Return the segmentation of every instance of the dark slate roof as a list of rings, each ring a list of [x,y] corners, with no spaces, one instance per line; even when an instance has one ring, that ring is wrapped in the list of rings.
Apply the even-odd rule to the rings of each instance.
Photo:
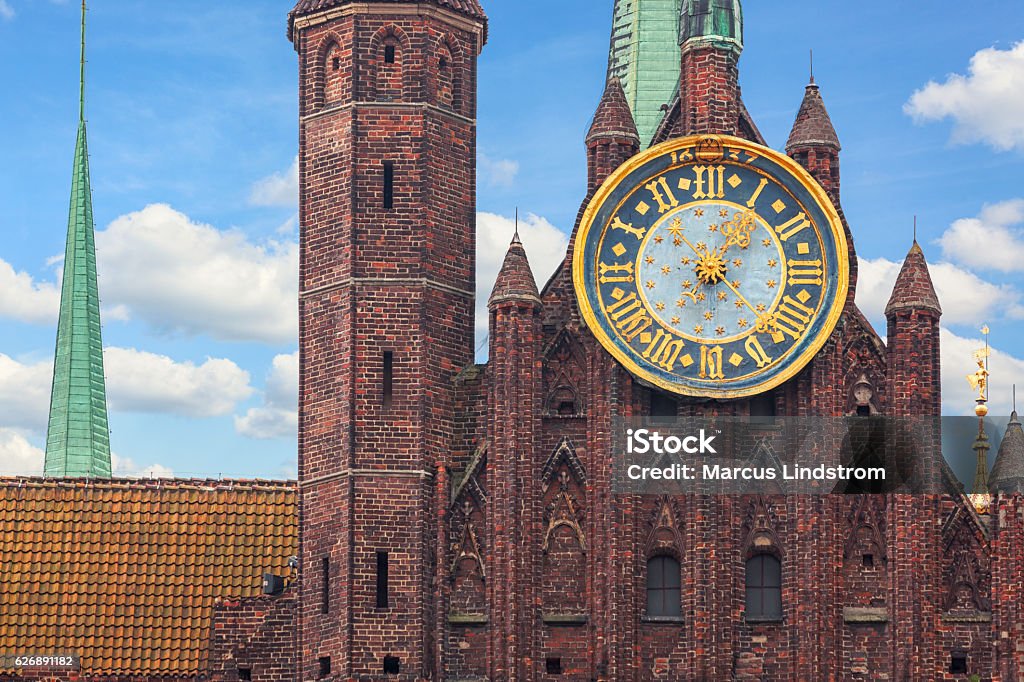
[[[797,148],[811,146],[824,146],[831,147],[838,151],[841,147],[839,140],[823,101],[818,86],[812,82],[806,88],[805,95],[801,105],[786,145],[786,152],[790,153]]]
[[[353,0],[299,0],[288,16],[288,33],[290,39],[294,39],[292,30],[295,18],[305,15],[323,11],[353,2]],[[440,7],[460,13],[476,19],[482,20],[486,23],[487,17],[478,0],[421,0],[426,2],[430,2]],[[409,0],[375,0],[379,2],[409,2]]]
[[[1016,411],[1014,411],[1003,438],[990,477],[990,489],[994,492],[1024,492],[1024,429]]]
[[[586,138],[588,142],[592,139],[598,137],[628,137],[640,141],[636,126],[620,80],[612,77],[608,81],[601,100],[593,118],[592,123]]]
[[[917,309],[929,309],[941,314],[941,308],[930,275],[927,263],[922,250],[915,240],[907,255],[895,284],[891,297],[885,309],[886,316],[900,309],[912,308]]]
[[[527,258],[526,252],[517,234],[510,245],[488,302],[489,306],[507,300],[519,300],[523,299],[540,301],[539,294],[534,277]]]

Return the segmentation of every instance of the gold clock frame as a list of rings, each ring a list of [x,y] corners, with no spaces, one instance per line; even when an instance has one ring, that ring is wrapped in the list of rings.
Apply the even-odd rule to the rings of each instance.
[[[849,291],[850,264],[848,244],[843,223],[829,196],[808,171],[791,158],[772,149],[744,139],[728,135],[694,135],[667,141],[649,148],[626,161],[605,180],[595,193],[584,212],[575,241],[572,266],[573,287],[581,314],[591,332],[603,347],[635,377],[643,382],[678,395],[714,399],[737,399],[762,394],[792,379],[810,363],[831,336],[844,310]],[[766,381],[742,389],[699,390],[674,382],[667,381],[651,373],[618,347],[602,328],[586,294],[584,258],[587,240],[597,214],[609,196],[627,176],[653,159],[686,149],[700,150],[708,147],[720,149],[728,148],[743,151],[753,156],[766,158],[789,173],[808,193],[828,220],[828,227],[835,241],[839,284],[819,333],[801,353],[788,359],[787,366]],[[691,165],[677,162],[672,167]]]

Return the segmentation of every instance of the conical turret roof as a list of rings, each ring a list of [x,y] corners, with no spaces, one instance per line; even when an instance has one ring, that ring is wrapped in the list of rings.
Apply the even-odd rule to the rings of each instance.
[[[618,78],[610,78],[607,82],[605,90],[594,116],[586,139],[588,142],[597,137],[628,137],[634,139],[639,143],[640,139],[625,93]]]
[[[539,303],[540,299],[538,289],[524,248],[517,233],[510,244],[490,297],[488,303],[489,307],[505,301],[518,300],[532,300]]]
[[[812,81],[806,88],[804,97],[786,145],[787,154],[798,148],[823,146],[832,148],[838,151],[842,148],[820,93],[819,86]]]
[[[992,493],[999,492],[1009,493],[1018,492],[1024,492],[1024,429],[1015,409],[1012,414],[1001,443],[990,477]]]
[[[941,314],[941,308],[932,281],[927,263],[922,250],[916,239],[906,257],[885,310],[887,316],[901,309],[927,309]]]

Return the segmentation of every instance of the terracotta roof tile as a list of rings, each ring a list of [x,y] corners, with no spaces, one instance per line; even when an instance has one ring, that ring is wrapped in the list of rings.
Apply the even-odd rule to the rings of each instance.
[[[216,600],[252,597],[262,594],[262,573],[289,574],[288,559],[297,553],[297,495],[295,483],[260,481],[25,479],[0,478],[0,564],[6,573],[0,584],[0,652],[51,649],[81,654],[83,676],[197,676],[207,672],[207,648]]]

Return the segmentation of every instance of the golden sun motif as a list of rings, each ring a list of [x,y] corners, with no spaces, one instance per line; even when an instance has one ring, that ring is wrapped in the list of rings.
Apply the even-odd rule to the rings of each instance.
[[[725,279],[726,273],[726,263],[722,258],[717,251],[709,251],[698,262],[696,266],[696,275],[700,282],[706,285],[713,285]]]

